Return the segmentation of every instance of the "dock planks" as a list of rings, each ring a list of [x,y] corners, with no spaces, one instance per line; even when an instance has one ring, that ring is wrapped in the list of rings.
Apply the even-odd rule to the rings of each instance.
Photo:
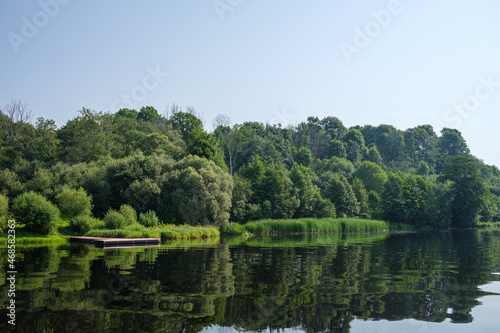
[[[92,237],[88,237],[82,236],[80,237],[70,237],[70,242],[86,244],[92,244],[100,248],[123,248],[127,247],[150,246],[160,246],[160,238],[112,238]]]

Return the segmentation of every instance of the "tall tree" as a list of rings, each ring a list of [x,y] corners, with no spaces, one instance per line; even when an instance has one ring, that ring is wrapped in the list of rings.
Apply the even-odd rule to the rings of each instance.
[[[325,197],[329,199],[335,205],[336,211],[339,216],[344,215],[348,217],[353,217],[358,216],[360,211],[360,207],[355,194],[351,186],[345,177],[340,175],[340,176],[335,174],[331,177],[327,186],[324,193]]]
[[[476,158],[467,155],[465,156],[448,156],[440,176],[440,180],[448,180],[452,181],[451,192],[453,199],[451,204],[452,208],[452,227],[467,227],[474,226],[478,220],[480,211],[484,203],[485,197],[487,193],[483,179],[480,177],[479,162]]]

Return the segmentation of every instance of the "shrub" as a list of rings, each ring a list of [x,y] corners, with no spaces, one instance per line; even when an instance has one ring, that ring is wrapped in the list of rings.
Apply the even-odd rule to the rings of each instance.
[[[7,197],[3,195],[0,195],[0,217],[2,217],[7,214],[7,213],[9,209],[9,201]]]
[[[66,187],[55,197],[58,206],[61,211],[66,214],[71,218],[80,215],[90,215],[92,208],[92,196],[87,194],[83,188],[75,189]]]
[[[124,227],[124,230],[131,231],[141,231],[145,230],[145,227],[142,225],[138,223],[133,223],[135,224],[127,225],[128,226]]]
[[[8,197],[4,196],[5,195],[0,195],[0,233],[6,232],[6,231],[8,227],[8,221],[10,217],[8,213],[9,203]]]
[[[76,233],[84,234],[90,231],[90,230],[95,229],[102,225],[103,223],[102,221],[92,217],[88,215],[80,215],[73,217],[70,221],[70,229]]]
[[[120,214],[121,214],[125,217],[127,226],[128,225],[131,225],[137,222],[137,215],[135,209],[129,205],[125,204],[122,204],[119,210]]]
[[[140,213],[138,222],[144,226],[149,227],[157,227],[159,223],[159,219],[154,211],[149,211],[141,214]]]
[[[229,223],[228,225],[224,225],[220,227],[220,230],[221,234],[226,235],[240,235],[245,231],[244,227],[240,224],[236,223],[232,222],[234,223]]]
[[[26,224],[26,229],[41,234],[48,234],[56,230],[59,219],[59,209],[42,196],[33,192],[28,192],[20,195],[14,199],[11,210],[17,220]]]
[[[124,216],[119,212],[114,210],[110,210],[105,216],[104,218],[105,226],[107,229],[121,229],[127,225],[127,220],[125,216]]]

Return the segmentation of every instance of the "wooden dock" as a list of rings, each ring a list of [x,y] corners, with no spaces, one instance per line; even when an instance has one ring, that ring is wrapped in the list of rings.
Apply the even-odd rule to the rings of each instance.
[[[160,238],[113,238],[91,237],[86,237],[82,236],[80,237],[70,237],[69,241],[75,243],[92,244],[100,248],[123,248],[128,247],[151,246],[160,246]]]

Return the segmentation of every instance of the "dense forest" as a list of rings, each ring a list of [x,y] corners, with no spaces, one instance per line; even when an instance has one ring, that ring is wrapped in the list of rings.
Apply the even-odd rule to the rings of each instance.
[[[312,217],[354,217],[380,219],[413,225],[443,228],[475,226],[478,222],[500,221],[500,173],[497,167],[487,165],[471,154],[465,140],[457,129],[443,128],[438,135],[430,125],[422,125],[402,131],[390,125],[345,127],[339,119],[332,116],[321,119],[312,116],[297,125],[284,128],[280,125],[251,122],[231,125],[228,116],[218,115],[213,123],[213,132],[207,131],[201,119],[191,107],[184,111],[175,106],[163,115],[151,106],[142,107],[139,111],[124,108],[113,114],[82,108],[77,116],[58,129],[53,120],[41,118],[32,123],[30,112],[22,102],[13,100],[0,111],[0,211],[25,212],[28,206],[54,206],[54,210],[47,209],[47,214],[57,214],[56,209],[70,216],[92,215],[99,219],[130,207],[146,221],[154,214],[162,223],[221,226],[231,222],[245,223],[252,220]]]

